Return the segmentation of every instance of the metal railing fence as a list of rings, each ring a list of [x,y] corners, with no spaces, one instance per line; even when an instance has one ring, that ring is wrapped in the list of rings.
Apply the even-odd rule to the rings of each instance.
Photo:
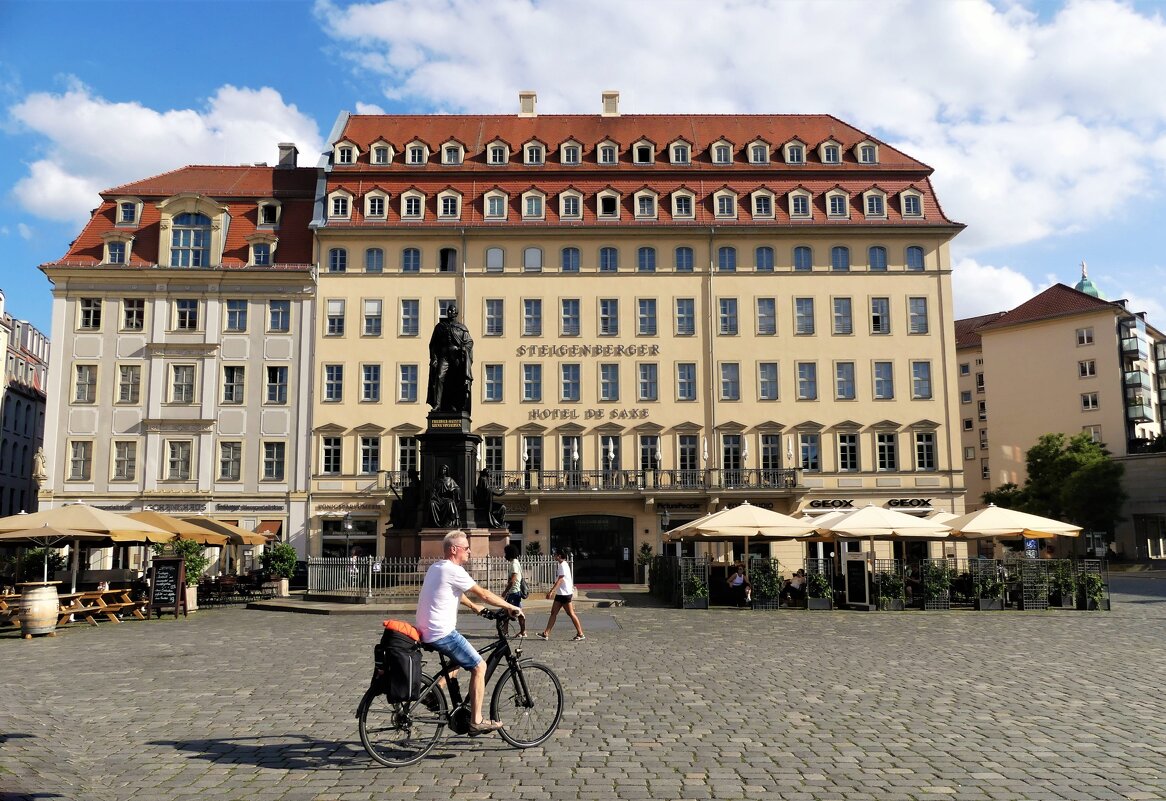
[[[369,598],[414,597],[420,592],[427,569],[439,559],[355,557],[309,557],[307,566],[308,580],[307,595],[346,595]],[[505,591],[510,574],[509,560],[502,557],[481,557],[470,559],[465,568],[479,585],[500,595]],[[520,556],[523,573],[532,594],[549,589],[557,579],[557,562],[550,556]]]

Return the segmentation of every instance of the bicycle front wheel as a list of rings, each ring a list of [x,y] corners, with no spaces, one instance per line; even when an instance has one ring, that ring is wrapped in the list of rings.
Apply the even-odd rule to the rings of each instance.
[[[390,703],[385,695],[367,691],[358,708],[358,728],[362,744],[372,758],[383,765],[394,767],[409,765],[421,759],[434,748],[444,731],[447,720],[448,705],[444,693],[432,677],[424,676],[420,698],[414,702]]]
[[[545,741],[556,729],[561,719],[564,706],[564,695],[559,679],[548,666],[531,661],[523,661],[516,669],[508,669],[494,687],[491,700],[491,718],[504,724],[499,734],[511,745],[521,748],[532,747]]]

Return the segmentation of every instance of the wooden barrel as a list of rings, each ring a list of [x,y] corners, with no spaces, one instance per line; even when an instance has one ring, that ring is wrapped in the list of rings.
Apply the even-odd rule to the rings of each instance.
[[[26,639],[36,634],[55,634],[59,608],[57,587],[53,584],[45,585],[27,586],[22,590],[20,619],[22,634]]]

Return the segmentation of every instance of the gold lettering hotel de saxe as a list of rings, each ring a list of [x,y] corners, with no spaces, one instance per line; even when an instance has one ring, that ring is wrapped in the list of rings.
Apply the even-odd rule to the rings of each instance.
[[[605,93],[597,114],[539,115],[534,93],[521,93],[518,115],[340,115],[317,167],[300,167],[294,145],[281,145],[277,166],[191,166],[108,190],[65,257],[42,268],[54,284],[52,386],[46,436],[51,478],[42,486],[42,508],[78,499],[113,509],[211,514],[282,536],[305,556],[387,552],[388,507],[419,458],[417,436],[425,430],[429,332],[447,305],[455,302],[474,338],[473,431],[484,439],[477,459],[503,495],[514,540],[569,546],[593,561],[592,578],[630,579],[635,551],[645,542],[659,550],[662,529],[744,500],[788,513],[874,504],[916,511],[964,511],[949,244],[963,226],[945,216],[930,180],[931,167],[830,115],[625,115],[616,93]]]

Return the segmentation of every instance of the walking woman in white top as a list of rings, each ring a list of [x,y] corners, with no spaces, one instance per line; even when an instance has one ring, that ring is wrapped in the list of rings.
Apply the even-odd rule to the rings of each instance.
[[[576,634],[572,641],[586,640],[581,623],[575,611],[572,603],[574,591],[571,569],[566,560],[566,553],[561,549],[556,549],[553,554],[558,564],[556,582],[548,592],[545,598],[554,600],[546,628],[537,635],[542,639],[547,641],[555,624],[557,615],[560,609],[564,609],[575,627]]]

